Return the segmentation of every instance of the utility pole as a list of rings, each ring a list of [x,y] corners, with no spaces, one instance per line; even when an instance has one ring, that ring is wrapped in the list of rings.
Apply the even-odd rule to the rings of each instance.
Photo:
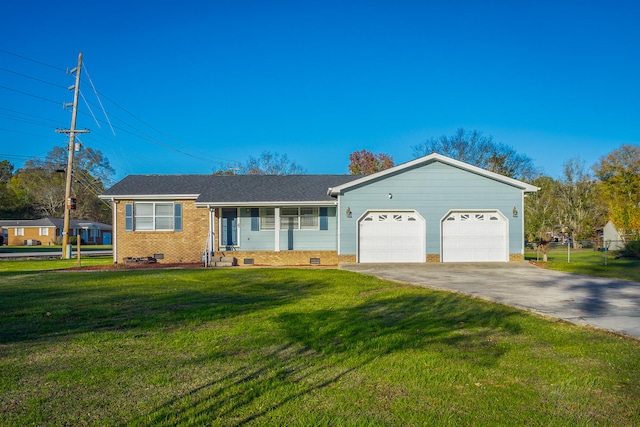
[[[55,130],[61,133],[68,133],[69,137],[68,156],[68,162],[66,170],[65,204],[64,219],[64,224],[62,240],[62,259],[71,259],[71,252],[67,253],[67,249],[69,242],[70,210],[76,206],[72,206],[71,199],[73,158],[75,147],[75,135],[78,133],[86,133],[90,130],[76,130],[76,121],[78,105],[80,80],[82,61],[82,52],[80,52],[78,58],[78,63],[76,68],[71,70],[70,73],[76,73],[76,81],[74,86],[69,87],[69,89],[74,89],[74,98],[72,114],[71,126],[69,130]],[[65,104],[67,107],[69,104]]]

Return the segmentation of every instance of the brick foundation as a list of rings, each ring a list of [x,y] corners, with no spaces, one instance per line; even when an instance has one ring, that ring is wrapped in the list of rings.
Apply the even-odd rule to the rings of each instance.
[[[341,263],[356,263],[356,255],[354,254],[344,254],[342,255],[338,255],[338,262]]]
[[[427,254],[426,258],[426,262],[429,263],[439,263],[440,261],[440,254]]]
[[[338,265],[338,257],[336,251],[299,251],[293,250],[289,251],[272,252],[270,251],[232,251],[216,252],[215,255],[222,256],[232,256],[236,258],[238,266],[307,266],[311,265],[332,266]]]
[[[509,257],[509,262],[517,262],[524,261],[524,255],[522,254],[510,254]]]

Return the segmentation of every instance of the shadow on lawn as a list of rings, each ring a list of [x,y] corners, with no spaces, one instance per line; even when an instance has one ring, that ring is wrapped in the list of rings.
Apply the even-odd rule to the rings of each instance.
[[[0,343],[6,344],[35,340],[46,340],[88,332],[105,331],[154,331],[207,322],[212,320],[230,318],[246,313],[272,308],[304,296],[320,283],[289,282],[281,277],[275,282],[263,277],[261,284],[243,283],[243,276],[225,272],[223,277],[214,271],[203,271],[195,272],[184,271],[170,272],[130,271],[125,273],[70,273],[61,275],[57,273],[33,275],[30,283],[25,275],[13,285],[11,281],[0,287],[0,320],[4,326],[0,330]],[[102,277],[105,284],[98,283]]]
[[[318,419],[311,415],[305,415],[304,411],[313,411],[313,404],[302,403],[309,399],[320,404],[325,401],[323,394],[327,388],[338,387],[336,394],[344,393],[351,383],[375,381],[361,370],[374,363],[381,363],[382,375],[388,381],[384,358],[398,352],[409,352],[404,354],[417,354],[422,350],[432,351],[434,347],[463,363],[488,367],[496,364],[507,350],[495,340],[502,334],[519,334],[521,329],[515,317],[522,315],[517,310],[447,294],[419,292],[363,299],[363,304],[339,309],[320,309],[307,312],[287,312],[279,314],[274,339],[284,343],[238,368],[182,395],[177,396],[131,423],[166,426],[175,425],[208,424],[240,426],[254,422],[276,425],[287,422],[303,425]],[[329,405],[336,405],[335,394],[328,392]],[[402,363],[395,358],[394,369],[402,369]],[[193,364],[208,363],[194,360]],[[227,361],[217,360],[226,366]]]

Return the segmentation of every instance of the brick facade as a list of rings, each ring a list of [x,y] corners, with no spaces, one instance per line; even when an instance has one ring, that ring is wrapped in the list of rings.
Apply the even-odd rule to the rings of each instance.
[[[3,244],[14,246],[23,246],[25,240],[36,240],[40,241],[42,245],[53,245],[56,237],[56,231],[55,227],[42,227],[48,229],[48,235],[40,235],[41,227],[6,227],[7,231],[7,239],[8,241]],[[17,228],[22,228],[24,232],[24,235],[15,235]]]
[[[187,263],[200,262],[206,243],[209,228],[208,223],[208,210],[196,208],[194,200],[175,200],[175,202],[182,202],[183,216],[182,231],[125,231],[125,218],[124,211],[126,203],[134,203],[134,200],[120,200],[115,204],[116,212],[116,234],[113,239],[116,239],[117,257],[116,262],[121,263],[125,257],[151,257],[160,254],[164,257],[159,262],[174,263]]]

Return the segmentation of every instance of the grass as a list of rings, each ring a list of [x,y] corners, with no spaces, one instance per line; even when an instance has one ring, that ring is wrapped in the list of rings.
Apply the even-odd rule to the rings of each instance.
[[[6,262],[0,274],[0,415],[3,425],[125,425],[129,426],[220,425],[354,426],[495,425],[638,425],[640,421],[640,342],[602,332],[548,320],[511,308],[457,295],[393,283],[350,272],[325,269],[214,269],[65,272],[42,273]]]
[[[14,260],[8,259],[0,260],[0,278],[8,274],[9,276],[17,272],[29,272],[38,273],[43,271],[47,271],[74,268],[78,267],[78,261],[76,257],[69,259],[52,259],[22,260]],[[81,267],[111,265],[113,262],[113,257],[109,256],[102,256],[98,257],[81,257]]]
[[[616,278],[629,280],[640,281],[640,260],[633,258],[616,258],[616,252],[601,252],[590,249],[581,249],[568,251],[566,245],[562,246],[557,246],[548,252],[548,262],[541,264],[545,267],[554,270],[595,276]],[[535,251],[526,251],[525,255],[526,259],[533,260],[542,259],[542,255],[538,255]]]

